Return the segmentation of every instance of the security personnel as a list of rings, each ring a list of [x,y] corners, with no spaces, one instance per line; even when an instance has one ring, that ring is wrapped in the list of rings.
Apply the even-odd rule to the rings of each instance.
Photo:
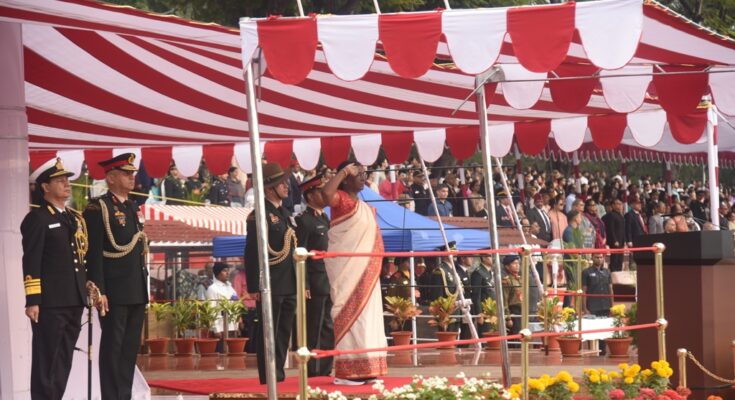
[[[519,332],[521,328],[521,317],[523,296],[522,293],[522,285],[520,275],[520,266],[519,257],[514,255],[506,255],[502,262],[504,267],[502,281],[503,294],[504,298],[506,326],[509,328],[509,334],[515,334]]]
[[[274,324],[276,377],[277,381],[283,381],[285,377],[284,367],[296,309],[296,283],[293,253],[297,245],[296,236],[289,211],[282,206],[283,201],[289,194],[288,176],[276,162],[263,165],[263,186],[265,194],[265,208],[268,248],[272,311]],[[264,344],[264,335],[262,323],[262,307],[260,299],[260,278],[259,257],[256,222],[254,212],[247,217],[247,232],[245,252],[247,287],[249,295],[256,300],[256,310],[258,317],[258,324],[256,328],[261,334],[257,336],[256,350],[260,384],[266,384],[266,378]]]
[[[493,268],[493,254],[484,254],[480,256],[480,263],[471,274],[470,282],[472,289],[472,315],[479,315],[482,311],[482,304],[487,298],[491,298],[495,299],[495,284]],[[483,332],[488,331],[488,324],[478,325],[478,332]]]
[[[87,305],[86,282],[86,271],[83,260],[87,245],[87,234],[85,225],[80,213],[64,205],[71,195],[71,188],[68,178],[75,174],[66,170],[59,159],[53,159],[42,166],[32,174],[31,178],[35,177],[36,189],[33,201],[38,206],[28,213],[20,225],[24,255],[22,261],[26,299],[26,315],[30,318],[33,333],[32,344],[31,399],[61,399],[64,394],[72,364],[74,348],[80,332],[83,307]]]
[[[330,350],[334,348],[334,330],[331,315],[332,303],[330,295],[331,287],[326,271],[324,260],[315,260],[311,258],[307,260],[306,300],[307,326],[307,348],[312,349]],[[322,173],[302,183],[299,187],[307,206],[306,210],[296,218],[296,233],[299,246],[310,250],[326,251],[328,247],[328,232],[330,225],[329,219],[323,211],[325,204],[320,190],[324,185]],[[331,375],[333,364],[333,357],[321,359],[311,359],[308,363],[308,376],[327,376]]]
[[[425,186],[425,174],[421,171],[415,171],[413,174],[413,182],[409,187],[411,196],[414,200],[415,208],[415,212],[422,215],[426,215],[428,211],[430,194],[428,192]]]
[[[87,260],[90,278],[99,288],[101,295],[98,306],[101,315],[100,370],[101,397],[106,400],[131,399],[134,370],[148,298],[145,257],[148,248],[146,235],[143,231],[143,217],[137,204],[127,197],[134,187],[134,175],[137,170],[134,164],[135,154],[126,153],[98,163],[105,170],[108,192],[100,197],[91,200],[83,214],[89,230],[89,250]]]
[[[409,258],[395,258],[395,264],[398,270],[391,275],[388,284],[388,296],[397,296],[409,299],[411,298],[411,291],[412,289],[410,281],[410,262]],[[417,292],[416,297],[421,297]]]
[[[449,262],[449,256],[442,256],[440,264],[432,273],[431,282],[431,292],[430,301],[432,301],[439,297],[446,297],[454,295],[457,293],[457,284]],[[452,241],[448,243],[449,247],[449,251],[456,251],[456,241]],[[436,249],[439,251],[447,251],[447,246],[441,246]]]

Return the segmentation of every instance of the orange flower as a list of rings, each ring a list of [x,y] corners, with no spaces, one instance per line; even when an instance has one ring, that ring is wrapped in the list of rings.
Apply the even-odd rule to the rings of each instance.
[[[723,400],[723,398],[719,396],[711,395],[709,396],[708,396],[707,400]]]

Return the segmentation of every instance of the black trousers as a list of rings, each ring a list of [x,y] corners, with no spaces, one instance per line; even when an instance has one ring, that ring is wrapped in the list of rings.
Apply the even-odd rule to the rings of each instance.
[[[31,399],[36,400],[62,399],[65,391],[72,364],[74,350],[81,328],[82,306],[74,307],[48,307],[40,306],[38,323],[32,322],[32,359],[31,382]]]
[[[295,295],[282,296],[276,295],[271,296],[275,343],[275,359],[276,375],[277,381],[283,381],[285,378],[284,366],[287,354],[295,314],[296,304],[296,300]],[[262,305],[259,301],[256,306],[258,317],[258,324],[257,329],[259,334],[257,337],[257,361],[260,383],[265,385],[266,381],[264,338],[265,333],[263,330]]]
[[[612,254],[610,255],[610,259],[609,268],[611,272],[621,271],[623,267],[623,262],[624,254],[620,253],[616,253],[618,254]]]
[[[102,398],[106,400],[129,400],[132,395],[132,386],[137,354],[139,350],[141,334],[145,315],[145,304],[137,304],[135,305],[110,305],[108,314],[101,318],[101,324],[102,332],[101,336],[99,364],[101,393]]]
[[[314,296],[306,301],[307,323],[307,346],[310,350],[314,349],[329,350],[334,349],[335,343],[333,321],[331,317],[332,304],[331,297],[327,296]],[[330,376],[333,368],[333,357],[319,359],[310,359],[308,363],[308,376]]]

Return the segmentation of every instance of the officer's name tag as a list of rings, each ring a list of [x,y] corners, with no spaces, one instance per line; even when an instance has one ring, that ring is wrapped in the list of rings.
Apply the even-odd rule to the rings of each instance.
[[[52,229],[60,227],[61,224],[59,223],[53,223],[55,224],[50,224],[48,225],[49,229]]]
[[[596,277],[596,273],[592,273],[591,272],[590,277]]]

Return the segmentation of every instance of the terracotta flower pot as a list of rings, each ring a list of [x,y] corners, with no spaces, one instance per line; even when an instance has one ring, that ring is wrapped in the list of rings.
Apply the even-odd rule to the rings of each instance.
[[[410,331],[395,331],[390,333],[393,339],[393,345],[397,346],[400,345],[409,345],[411,341],[412,336],[412,332]]]
[[[559,337],[557,339],[563,356],[577,356],[580,354],[581,340],[580,338],[572,337]]]
[[[227,338],[225,340],[227,347],[227,355],[241,355],[245,354],[244,348],[249,338]]]
[[[450,365],[454,365],[458,363],[456,355],[456,350],[452,348],[439,348],[439,354],[438,359],[439,365],[443,365],[445,366]]]
[[[176,351],[176,356],[191,356],[194,352],[194,346],[195,338],[177,338],[179,339],[174,339],[174,343]]]
[[[458,332],[437,331],[436,334],[438,341],[441,342],[453,341],[457,339]],[[455,347],[455,345],[450,345],[452,346],[443,346],[443,348]]]
[[[626,338],[612,339],[606,339],[605,342],[607,344],[609,351],[609,356],[611,357],[628,358],[628,351],[633,339],[632,337],[624,337]]]
[[[218,354],[216,351],[217,342],[220,340],[216,339],[198,339],[196,340],[198,351],[201,356],[214,356]]]
[[[146,342],[149,348],[150,356],[164,356],[168,355],[168,348],[169,338],[156,338],[154,339],[147,339]]]
[[[406,366],[413,365],[412,354],[414,352],[406,350],[408,351],[397,351],[393,352],[393,357],[389,359],[390,363],[395,366]]]
[[[545,343],[548,347],[549,351],[560,351],[559,341],[558,343],[557,337],[547,337],[543,339]]]
[[[500,349],[500,341],[492,341],[494,342],[489,342],[485,343],[486,349],[491,350],[495,350]],[[482,336],[486,338],[491,337],[498,337],[500,333],[494,332],[484,332],[483,331]]]

